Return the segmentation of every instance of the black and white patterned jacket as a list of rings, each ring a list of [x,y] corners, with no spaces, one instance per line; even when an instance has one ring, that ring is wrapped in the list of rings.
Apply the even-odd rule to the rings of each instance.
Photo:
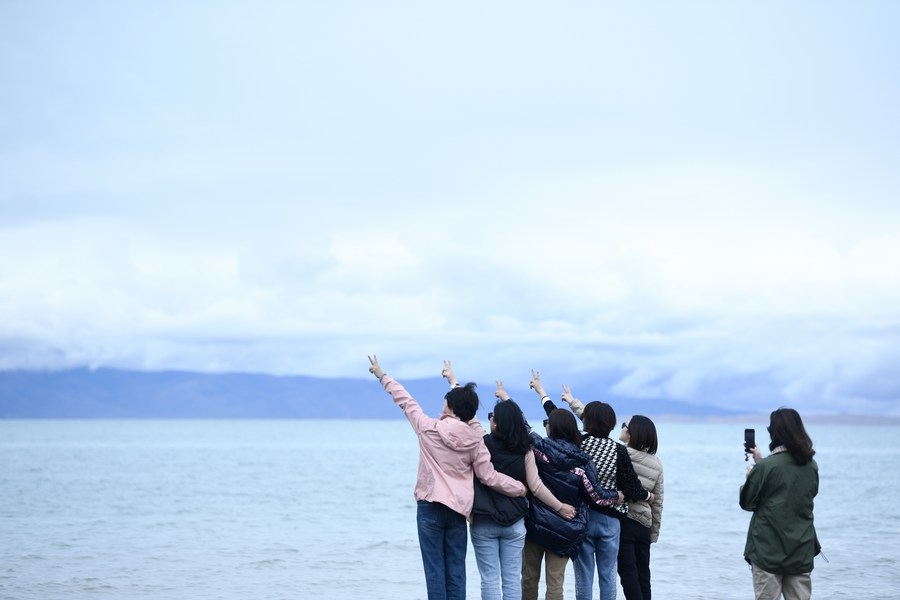
[[[641,501],[649,499],[649,492],[643,488],[635,471],[626,447],[607,437],[602,437],[586,434],[580,447],[592,460],[596,468],[599,485],[605,488],[621,490],[627,501]],[[591,507],[599,512],[619,518],[626,517],[628,510],[627,503],[604,507]],[[584,405],[577,400],[571,404],[573,411],[580,420]],[[543,406],[547,414],[558,407],[546,396]]]

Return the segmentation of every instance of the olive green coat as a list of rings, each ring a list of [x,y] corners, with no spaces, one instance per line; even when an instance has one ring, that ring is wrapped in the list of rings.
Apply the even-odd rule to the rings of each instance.
[[[747,536],[744,557],[750,563],[767,572],[778,574],[798,574],[809,573],[813,568],[813,558],[820,550],[813,521],[813,501],[818,491],[819,480],[817,463],[813,461],[803,466],[797,465],[792,456],[785,451],[763,458],[750,472],[745,483],[740,490],[740,505],[742,509],[753,512]]]

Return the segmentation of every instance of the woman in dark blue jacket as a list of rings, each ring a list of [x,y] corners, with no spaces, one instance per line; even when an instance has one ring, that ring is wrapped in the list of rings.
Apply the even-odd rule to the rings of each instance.
[[[544,484],[560,501],[574,506],[577,510],[576,519],[566,520],[533,497],[526,522],[527,531],[522,564],[522,600],[537,600],[541,563],[545,561],[546,583],[546,600],[562,600],[565,568],[569,558],[577,555],[583,542],[588,518],[588,505],[605,506],[623,502],[620,492],[599,487],[595,468],[590,458],[580,450],[581,436],[573,413],[557,408],[548,415],[546,439],[532,432],[532,445],[540,476]],[[533,372],[533,377],[538,378],[539,374]]]

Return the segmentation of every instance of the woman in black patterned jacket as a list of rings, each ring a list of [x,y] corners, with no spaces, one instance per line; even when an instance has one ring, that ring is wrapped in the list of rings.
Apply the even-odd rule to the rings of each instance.
[[[563,386],[564,392],[562,398],[582,421],[586,435],[582,443],[582,450],[590,456],[597,470],[598,482],[601,486],[622,491],[627,501],[652,501],[652,494],[642,487],[625,446],[614,441],[609,436],[616,423],[616,415],[611,406],[605,403],[596,401],[584,405],[573,397],[568,386]],[[596,565],[599,583],[600,600],[615,600],[617,584],[617,560],[621,519],[627,515],[627,503],[605,507],[591,507],[587,535],[580,553],[573,561],[575,581],[576,600],[592,600],[594,570]],[[557,408],[542,387],[537,373],[531,386],[541,397],[543,407],[547,413]]]

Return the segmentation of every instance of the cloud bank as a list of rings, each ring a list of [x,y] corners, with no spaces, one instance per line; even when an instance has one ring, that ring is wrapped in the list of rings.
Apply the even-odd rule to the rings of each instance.
[[[526,381],[534,367],[554,386],[608,376],[610,397],[659,397],[759,411],[787,403],[807,411],[900,414],[900,270],[897,81],[879,67],[895,42],[896,9],[872,5],[845,16],[839,7],[818,7],[815,15],[780,9],[778,28],[768,18],[774,8],[705,8],[699,19],[661,5],[650,16],[622,8],[554,9],[538,5],[428,9],[405,3],[341,8],[197,4],[188,8],[87,4],[74,13],[38,4],[4,6],[0,81],[17,92],[0,99],[0,369],[57,369],[78,366],[366,376],[366,355],[375,352],[398,378],[437,375],[443,358],[453,358],[462,377]]]

